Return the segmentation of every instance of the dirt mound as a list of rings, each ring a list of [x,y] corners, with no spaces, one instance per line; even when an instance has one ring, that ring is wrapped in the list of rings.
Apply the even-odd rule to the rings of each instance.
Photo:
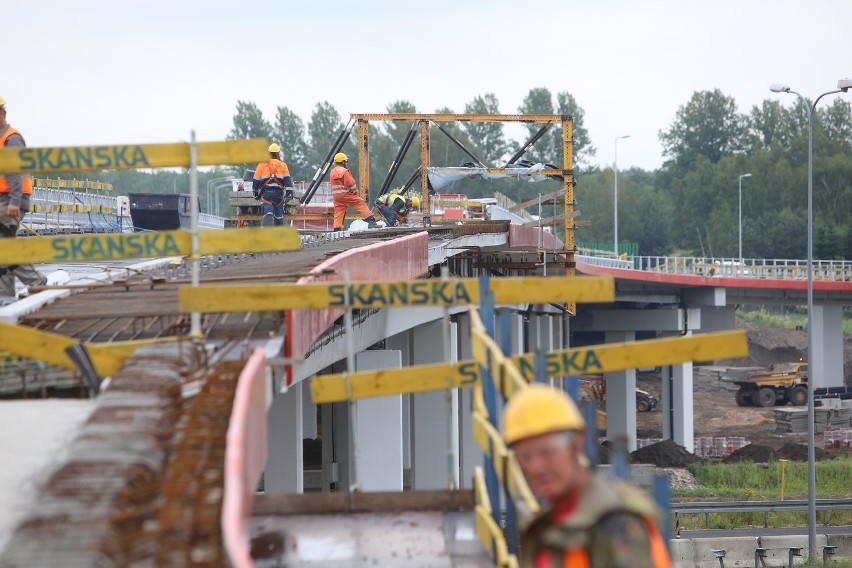
[[[664,441],[644,447],[635,451],[630,454],[632,463],[643,463],[655,465],[659,467],[685,467],[693,463],[704,461],[688,451],[671,440],[664,440]]]
[[[777,457],[780,459],[787,459],[793,461],[806,462],[808,458],[808,446],[804,444],[797,444],[789,443],[784,445],[777,451]],[[827,455],[825,451],[819,447],[815,447],[815,456],[816,460],[826,459]]]
[[[723,459],[721,463],[737,463],[744,462],[765,463],[772,460],[776,457],[775,451],[771,447],[760,444],[749,444],[735,451]]]
[[[787,459],[793,461],[806,462],[808,457],[808,447],[804,444],[786,443],[777,451],[768,446],[759,444],[750,444],[734,452],[722,460],[722,463],[736,463],[749,461],[756,463],[765,463],[777,459]],[[815,448],[815,456],[817,460],[825,459],[829,456],[822,448]]]

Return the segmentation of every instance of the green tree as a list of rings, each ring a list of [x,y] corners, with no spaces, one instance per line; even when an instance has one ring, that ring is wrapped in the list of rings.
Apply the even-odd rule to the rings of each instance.
[[[323,160],[333,144],[342,126],[341,116],[332,104],[324,100],[316,105],[308,124],[309,145],[307,155],[309,171],[316,171],[322,164]],[[350,169],[354,166],[350,161]]]
[[[568,92],[561,92],[556,95],[556,108],[551,93],[546,87],[538,87],[530,90],[518,110],[522,114],[570,114],[573,118],[573,161],[578,168],[588,164],[590,157],[595,155],[596,151],[589,138],[588,132],[584,125],[585,112],[577,103],[574,97]],[[562,134],[561,129],[558,124],[551,127],[545,136],[540,139],[527,153],[524,158],[534,161],[552,163],[561,168],[563,155]],[[539,124],[529,124],[527,129],[531,136],[543,126]]]
[[[659,137],[664,149],[663,154],[669,158],[666,165],[683,169],[687,169],[702,157],[712,163],[718,162],[722,157],[744,151],[747,138],[747,119],[738,112],[735,100],[723,94],[718,88],[712,91],[695,92],[687,104],[678,109],[675,120],[667,131],[660,131]]]
[[[473,144],[473,148],[468,148],[488,166],[497,167],[502,166],[508,150],[508,145],[505,139],[503,130],[504,124],[500,122],[465,122],[462,127]],[[499,101],[492,92],[484,95],[475,97],[472,101],[466,104],[464,112],[468,114],[499,114]]]
[[[273,131],[272,126],[263,117],[262,113],[255,103],[248,101],[238,101],[236,113],[233,118],[233,127],[227,138],[233,140],[258,138],[271,139]]]
[[[751,141],[753,145],[758,144],[765,148],[770,148],[783,150],[789,148],[791,141],[796,134],[794,124],[791,119],[790,111],[777,101],[764,100],[761,106],[753,106],[748,119],[751,132]]]
[[[277,110],[276,122],[273,137],[282,146],[282,158],[288,165],[294,180],[306,180],[311,178],[315,170],[311,169],[308,162],[308,147],[305,137],[305,126],[300,117],[288,108],[279,106]]]
[[[556,112],[563,115],[569,114],[573,116],[573,126],[572,124],[574,142],[573,149],[575,166],[584,167],[588,166],[590,158],[596,155],[596,148],[592,143],[584,123],[585,116],[585,112],[583,108],[577,104],[576,99],[566,91],[557,94],[556,99]],[[558,139],[554,142],[557,146],[557,155],[561,155],[561,133],[559,133]]]
[[[558,152],[554,152],[554,143],[553,138],[554,134],[561,137],[561,132],[554,132],[559,126],[552,125],[546,135],[539,139],[526,153],[521,159],[537,162],[551,162],[561,161],[562,154],[561,145]],[[517,111],[522,114],[554,114],[553,102],[551,92],[545,87],[531,88]],[[539,124],[530,124],[525,126],[532,137],[543,125]]]

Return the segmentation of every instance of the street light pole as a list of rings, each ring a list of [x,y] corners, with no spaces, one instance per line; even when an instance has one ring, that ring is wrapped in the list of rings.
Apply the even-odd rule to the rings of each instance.
[[[741,270],[744,264],[743,258],[742,239],[742,179],[745,178],[751,177],[751,173],[747,173],[739,176],[739,255]]]
[[[615,138],[614,143],[615,141],[614,170],[614,254],[616,259],[618,259],[618,182],[617,152],[618,140],[628,138],[631,136],[629,135],[623,135]]]
[[[809,561],[813,562],[817,561],[816,550],[816,514],[815,461],[814,386],[820,384],[814,372],[813,277],[813,115],[817,104],[823,96],[840,92],[847,92],[852,85],[852,80],[845,79],[838,81],[838,89],[822,93],[811,106],[801,94],[782,84],[771,84],[770,91],[778,93],[792,93],[798,97],[807,111],[808,125],[807,219],[807,340],[808,384],[807,414],[808,454],[808,534]]]

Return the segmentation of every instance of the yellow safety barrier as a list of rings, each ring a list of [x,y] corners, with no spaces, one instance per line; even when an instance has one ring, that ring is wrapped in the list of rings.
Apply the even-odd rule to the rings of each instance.
[[[7,173],[40,174],[61,173],[85,171],[175,167],[190,167],[190,143],[185,143],[162,144],[65,147],[44,147],[8,148],[0,149],[0,171]],[[256,162],[268,158],[266,139],[197,142],[197,162],[198,166],[211,165],[234,164]]]
[[[491,505],[488,500],[482,468],[477,466],[475,470],[474,481],[474,491],[477,503],[475,507],[475,524],[477,536],[487,553],[499,568],[517,568],[518,561],[515,555],[509,554],[505,539],[500,528],[494,520],[492,514]]]
[[[446,280],[435,279],[392,282],[364,282],[321,284],[259,284],[255,285],[182,287],[179,293],[181,311],[209,313],[324,308],[334,307],[375,308],[410,306],[453,306],[478,304],[480,280],[472,278]],[[522,304],[534,299],[538,302],[609,302],[614,300],[614,280],[609,277],[508,277],[491,280],[491,287],[497,304]]]
[[[39,361],[70,370],[76,370],[77,366],[65,353],[66,348],[82,343],[61,334],[36,330],[27,326],[9,324],[0,322],[0,342],[7,351],[17,356]],[[142,345],[178,340],[177,336],[107,343],[84,343],[97,373],[102,378],[112,375],[123,365],[124,361]]]
[[[701,334],[689,337],[665,338],[555,350],[545,353],[547,377],[594,374],[661,365],[671,365],[691,361],[704,361],[723,358],[747,357],[748,348],[745,330]],[[350,386],[352,400],[404,393],[413,393],[443,390],[450,386],[454,388],[468,388],[481,384],[479,361],[467,360],[456,363],[420,365],[396,369],[316,376],[311,381],[311,390],[314,403],[347,401],[347,380]],[[527,353],[509,358],[527,382],[534,378],[535,355]],[[514,392],[516,385],[513,375],[502,375],[506,377],[504,392]],[[499,389],[501,383],[499,375],[495,379]]]
[[[106,191],[112,191],[112,184],[102,182],[86,180],[73,180],[55,179],[33,178],[34,187],[47,188],[72,189],[92,189]]]
[[[70,235],[21,239],[14,247],[0,249],[0,265],[28,263],[78,262],[180,256],[191,254],[191,234],[187,231],[163,231],[159,232],[78,236]],[[237,230],[208,230],[199,232],[199,254],[210,255],[231,253],[272,252],[298,250],[302,247],[297,229],[290,227],[257,228]]]

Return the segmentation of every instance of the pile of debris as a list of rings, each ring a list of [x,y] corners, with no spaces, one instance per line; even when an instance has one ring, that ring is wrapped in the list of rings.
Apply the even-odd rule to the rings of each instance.
[[[734,452],[730,455],[721,461],[725,464],[746,462],[761,463],[767,463],[774,460],[785,459],[792,461],[803,462],[807,461],[808,457],[808,446],[804,444],[789,443],[784,445],[777,451],[768,446],[757,444],[750,444]],[[825,459],[829,456],[822,448],[815,448],[815,458],[818,460]]]
[[[683,447],[678,445],[673,440],[664,440],[664,441],[646,446],[635,451],[630,454],[632,463],[642,463],[651,464],[661,467],[686,467],[691,464],[696,462],[700,463],[704,461],[688,451]]]

